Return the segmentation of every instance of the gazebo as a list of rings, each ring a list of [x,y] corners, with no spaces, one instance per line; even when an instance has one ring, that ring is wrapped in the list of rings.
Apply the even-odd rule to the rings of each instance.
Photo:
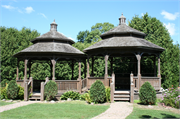
[[[31,86],[31,92],[35,95],[32,95],[31,99],[39,99],[43,100],[44,98],[44,86],[49,80],[48,76],[45,82],[40,83],[38,83],[41,93],[39,93],[34,94],[33,92],[33,83],[35,86],[37,82],[33,82],[33,77],[31,77],[31,65],[38,60],[41,61],[45,61],[50,64],[51,70],[51,75],[50,79],[56,82],[58,87],[58,93],[61,93],[68,90],[74,90],[80,92],[81,92],[81,62],[86,62],[86,57],[83,52],[73,47],[72,44],[74,44],[74,41],[68,38],[59,32],[57,30],[57,25],[55,21],[50,24],[50,31],[38,37],[37,37],[31,41],[34,44],[27,48],[15,54],[14,57],[18,58],[17,67],[17,75],[16,79],[17,83],[24,87],[25,91],[24,96],[24,100],[28,100],[28,96],[30,92],[28,92],[29,87]],[[71,62],[72,72],[72,79],[73,79],[74,64],[75,62],[79,62],[79,76],[77,80],[60,80],[56,80],[55,73],[55,66],[57,61],[69,61]],[[19,61],[24,61],[24,80],[19,80],[18,71],[19,73]],[[29,80],[27,77],[27,69],[29,66]],[[41,83],[41,87],[40,84]]]
[[[129,100],[133,101],[134,93],[135,90],[137,93],[141,86],[144,82],[149,81],[151,84],[155,89],[156,90],[160,90],[161,85],[160,62],[160,55],[165,49],[150,42],[144,39],[146,35],[146,34],[130,27],[126,25],[126,18],[122,15],[119,19],[119,25],[116,27],[108,31],[101,35],[102,40],[95,44],[83,50],[88,56],[88,60],[89,62],[89,58],[92,58],[92,71],[93,71],[93,68],[94,56],[98,57],[96,56],[104,57],[105,63],[105,71],[104,78],[90,76],[89,71],[89,63],[88,61],[87,64],[87,86],[89,89],[90,85],[96,80],[99,79],[106,85],[104,86],[109,86],[111,85],[111,94],[112,101],[117,100]],[[149,72],[146,71],[142,76],[141,72],[145,71],[147,67],[141,67],[141,59],[146,57],[150,57],[154,62],[153,67],[154,65],[154,70],[153,75],[144,74]],[[130,66],[128,72],[115,72],[114,71],[113,62],[114,64],[116,56],[117,57],[121,57],[122,58],[118,61],[122,64],[118,64],[119,67],[127,63],[132,64],[132,68]],[[110,65],[111,71],[112,72],[108,73],[108,59],[110,59]],[[157,72],[156,61],[158,61],[158,75]],[[112,74],[112,77],[108,76]],[[126,69],[129,65],[125,67]],[[92,75],[94,73],[93,72],[91,72]],[[113,82],[110,84],[111,83],[108,82]],[[115,73],[114,75],[113,72]]]

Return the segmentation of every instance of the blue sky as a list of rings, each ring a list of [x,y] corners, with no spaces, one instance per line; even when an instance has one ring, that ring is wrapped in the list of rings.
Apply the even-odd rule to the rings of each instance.
[[[92,1],[84,0],[41,0],[0,0],[0,24],[1,26],[17,28],[19,31],[23,27],[29,28],[32,30],[36,30],[42,35],[50,30],[50,23],[52,23],[54,19],[58,25],[58,31],[62,33],[66,36],[73,39],[75,41],[77,41],[76,37],[79,31],[90,30],[92,26],[98,23],[108,22],[113,24],[117,26],[119,22],[118,18],[122,15],[120,14],[123,13],[127,20],[126,24],[136,15],[142,16],[146,11],[151,17],[155,17],[161,21],[165,25],[169,32],[175,44],[178,43],[180,44],[180,0],[120,0],[90,0]]]

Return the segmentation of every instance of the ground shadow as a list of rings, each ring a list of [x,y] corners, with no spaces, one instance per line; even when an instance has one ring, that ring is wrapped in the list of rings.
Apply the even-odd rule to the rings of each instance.
[[[178,118],[178,119],[180,118],[169,114],[161,113],[162,116],[163,114],[163,118]]]

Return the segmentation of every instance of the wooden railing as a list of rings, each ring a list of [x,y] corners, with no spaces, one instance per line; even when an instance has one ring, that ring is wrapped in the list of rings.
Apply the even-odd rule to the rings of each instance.
[[[78,89],[78,85],[80,84],[77,84],[81,81],[77,80],[55,80],[56,83],[58,88],[58,93],[62,93],[67,91],[70,90],[76,91],[79,92]]]
[[[83,79],[81,85],[82,83],[81,88],[81,89],[85,88],[87,85],[87,79],[85,78]]]
[[[40,89],[41,93],[41,97],[40,100],[43,101],[44,101],[44,88],[47,83],[49,80],[48,76],[47,78],[46,76],[45,82],[41,82],[41,91]]]
[[[156,90],[160,90],[161,86],[160,82],[160,78],[158,77],[141,77],[141,87],[145,82],[149,81],[147,82],[151,82],[150,83],[154,88]]]
[[[25,81],[24,90],[24,101],[27,101],[30,94],[31,93],[33,93],[33,78],[31,76],[30,79]]]
[[[115,86],[115,74],[113,72],[112,76],[112,80],[110,84],[111,92],[111,97],[110,95],[111,102],[114,102],[114,98]]]

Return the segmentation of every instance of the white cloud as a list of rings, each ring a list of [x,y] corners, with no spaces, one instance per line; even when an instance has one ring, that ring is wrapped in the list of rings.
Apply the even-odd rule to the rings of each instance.
[[[14,9],[16,8],[9,5],[0,5],[3,7],[10,10]]]
[[[47,19],[46,15],[42,13],[39,13],[39,15],[40,15]]]
[[[168,30],[171,36],[175,34],[175,24],[171,23],[165,24],[164,22],[164,24]]]
[[[171,13],[169,13],[163,10],[161,13],[161,15],[164,15],[164,18],[170,20],[175,20],[179,15],[179,13],[177,12],[173,14]]]
[[[26,7],[25,9],[27,14],[28,12],[28,14],[36,10],[32,10],[34,9],[31,7]]]
[[[141,16],[144,16],[144,13],[141,13]]]

